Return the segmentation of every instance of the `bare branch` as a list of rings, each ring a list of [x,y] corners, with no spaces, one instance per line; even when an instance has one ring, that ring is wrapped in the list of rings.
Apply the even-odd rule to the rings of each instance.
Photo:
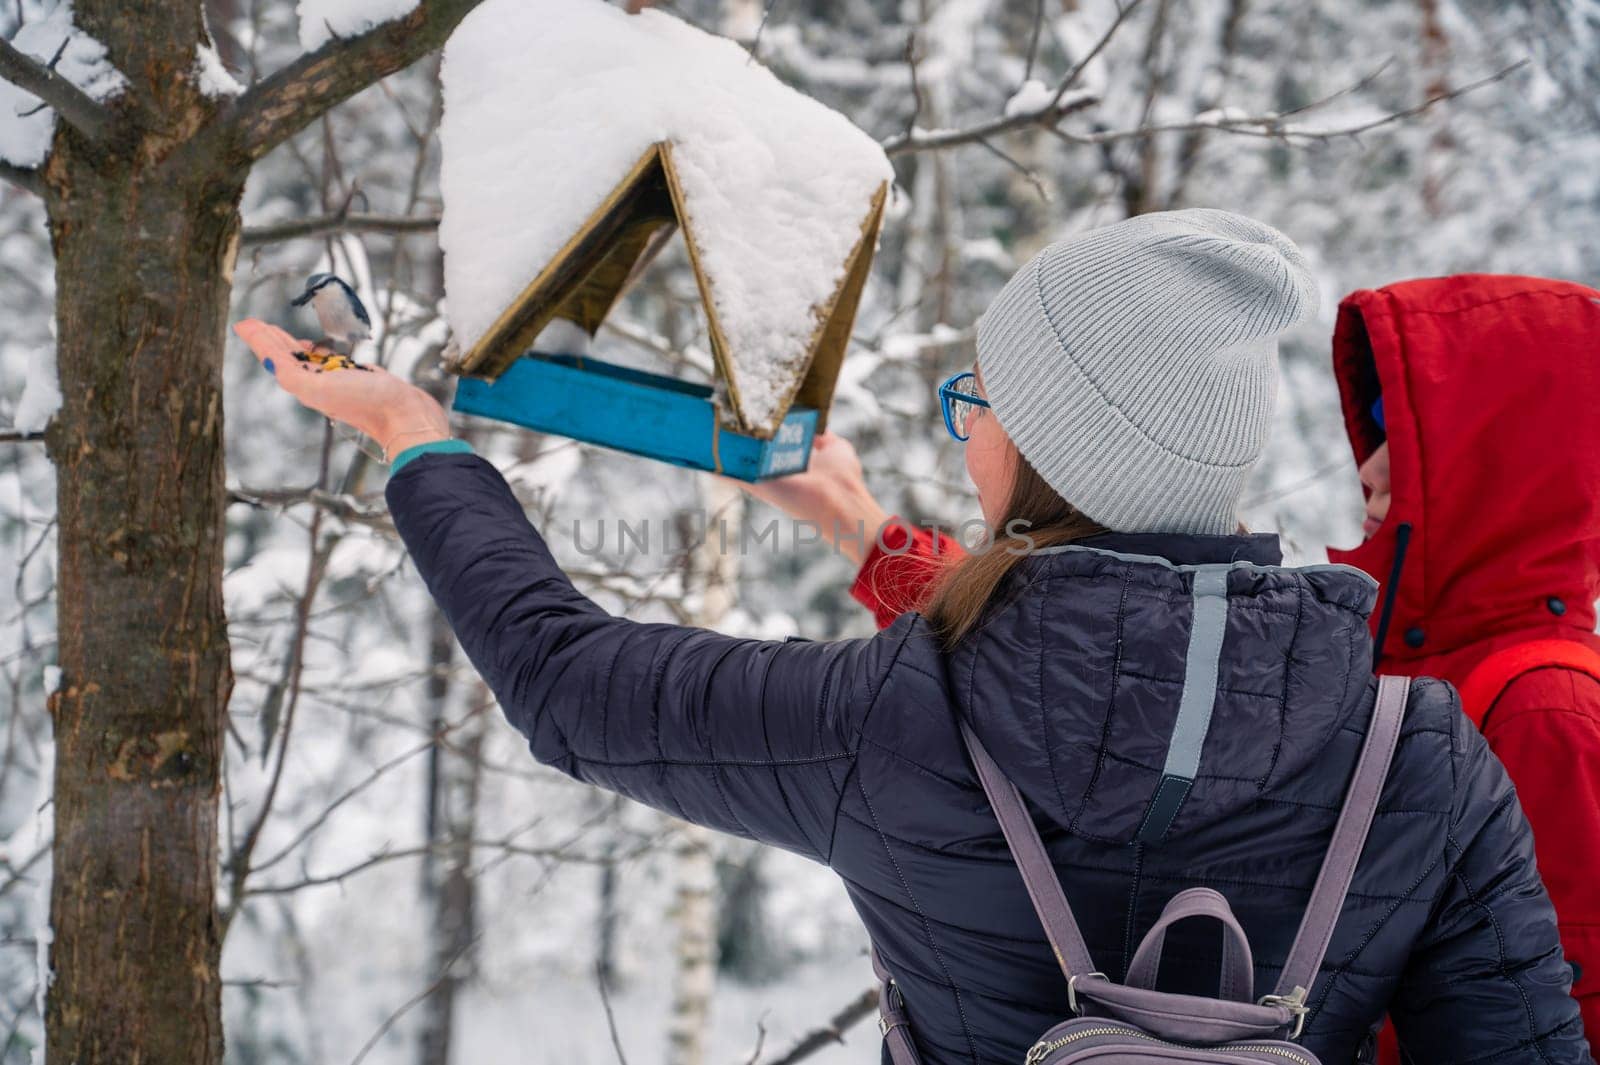
[[[913,107],[911,115],[908,120],[904,136],[911,137],[916,134],[918,121],[924,106],[924,100],[918,77],[917,33],[915,27],[908,36],[904,56],[908,68]]]
[[[1022,80],[1022,85],[1031,79],[1034,67],[1037,59],[1044,21],[1045,9],[1044,0],[1036,0],[1035,10]]]
[[[0,430],[0,443],[42,442],[47,438],[44,430],[22,430],[9,428]]]
[[[793,1065],[830,1045],[843,1043],[843,1032],[875,1011],[878,1004],[880,989],[874,986],[862,992],[844,1006],[822,1026],[815,1029],[800,1038],[783,1054],[763,1065]]]
[[[32,168],[22,167],[0,160],[0,179],[5,181],[22,190],[38,195],[42,194],[42,180],[38,171]]]
[[[366,506],[353,496],[334,493],[321,488],[258,490],[241,487],[229,490],[229,502],[244,504],[255,508],[284,507],[307,503],[351,523],[364,525],[385,533],[394,533],[394,525],[385,508]]]
[[[416,995],[403,1004],[386,1019],[363,1046],[350,1065],[360,1065],[371,1051],[406,1013],[432,995],[445,983],[456,963],[481,937],[475,935],[458,949],[445,963],[436,979]]]
[[[423,0],[410,15],[380,25],[358,36],[333,40],[254,85],[239,97],[228,125],[234,147],[252,162],[306,127],[336,105],[387,76],[402,69],[441,46],[460,21],[482,0]]]
[[[619,1065],[629,1065],[610,999],[607,975],[603,960],[596,963],[596,975],[598,989],[613,1046]]]
[[[245,887],[239,899],[241,903],[247,898],[291,894],[310,888],[342,884],[346,880],[384,864],[441,853],[449,845],[448,841],[399,849],[385,848],[337,872],[321,875],[306,875],[301,879],[290,882]],[[465,843],[473,848],[495,852],[506,857],[520,857],[561,864],[576,864],[594,866],[628,863],[658,848],[663,837],[651,837],[638,843],[627,851],[620,853],[593,854],[562,847],[534,847],[514,844],[504,840],[485,840],[455,841],[457,845]]]
[[[259,813],[237,850],[232,853],[225,868],[231,878],[230,906],[220,914],[221,935],[225,938],[234,918],[240,910],[245,882],[251,871],[251,860],[271,813],[282,778],[301,694],[300,683],[303,671],[305,642],[309,631],[312,604],[327,570],[327,564],[339,539],[336,535],[320,541],[323,510],[313,511],[308,532],[309,556],[303,594],[296,600],[294,633],[280,680],[268,695],[269,705],[275,697],[282,707],[281,726],[274,725],[265,732],[262,752],[264,760],[271,752],[275,730],[278,738],[277,755]],[[332,439],[331,432],[325,431],[318,488],[325,486]]]
[[[1353,137],[1419,115],[1440,104],[1455,99],[1504,79],[1527,64],[1526,59],[1486,77],[1462,86],[1434,93],[1416,105],[1375,118],[1344,126],[1317,129],[1285,122],[1286,113],[1232,118],[1220,117],[1213,121],[1190,121],[1143,126],[1122,130],[1102,130],[1090,133],[1076,133],[1050,127],[1049,132],[1069,143],[1081,145],[1101,145],[1117,141],[1146,138],[1158,134],[1202,129],[1279,140],[1322,141]],[[1304,113],[1303,109],[1297,109],[1295,114]]]
[[[1052,198],[1048,190],[1034,172],[1017,160],[994,145],[989,140],[985,139],[978,142],[987,150],[1017,171],[1021,176],[1031,184],[1043,202],[1048,203],[1052,202]]]
[[[54,59],[50,65],[42,63],[13,46],[10,42],[0,38],[0,76],[55,109],[59,116],[92,140],[103,141],[108,140],[113,117],[108,109],[83,90],[53,69]]]
[[[914,128],[882,142],[883,151],[890,156],[916,151],[940,150],[972,143],[981,143],[992,152],[998,151],[988,140],[999,134],[1038,126],[1053,131],[1065,117],[1099,103],[1098,95],[1090,91],[1073,89],[1093,61],[1098,57],[1142,0],[1129,0],[1118,7],[1116,16],[1093,46],[1075,64],[1057,84],[1051,98],[1044,106],[1014,113],[969,128],[955,130],[921,131]]]
[[[339,212],[331,215],[321,215],[292,221],[244,227],[240,244],[246,248],[306,237],[319,237],[332,233],[360,233],[403,234],[433,232],[441,224],[439,215],[387,215],[364,213]]]
[[[1022,111],[970,127],[952,130],[915,130],[893,136],[880,143],[884,152],[891,156],[919,151],[940,150],[983,141],[1000,134],[1033,127],[1052,129],[1066,117],[1100,102],[1098,95],[1090,91],[1058,94],[1051,102],[1038,109]]]
[[[754,1046],[749,1056],[746,1060],[745,1065],[757,1065],[764,1049],[767,1035],[766,1015],[765,1013],[757,1019],[757,1034]]]
[[[1062,95],[1080,79],[1090,65],[1104,50],[1127,19],[1143,0],[1129,0],[1129,2],[1118,6],[1117,15],[1098,40],[1085,55],[1081,57],[1060,83],[1053,103],[1059,103]]]

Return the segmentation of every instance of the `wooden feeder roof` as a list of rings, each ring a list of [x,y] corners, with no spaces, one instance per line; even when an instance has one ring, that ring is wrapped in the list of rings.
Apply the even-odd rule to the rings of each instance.
[[[885,182],[861,208],[858,239],[839,269],[836,285],[824,303],[812,307],[805,333],[782,365],[756,363],[731,343],[722,321],[717,279],[708,268],[705,239],[697,230],[673,157],[673,144],[664,141],[651,145],[568,241],[459,361],[459,373],[494,378],[530,349],[536,337],[555,317],[571,320],[593,335],[619,298],[677,228],[681,229],[705,310],[717,372],[727,390],[733,429],[763,438],[772,436],[786,411],[795,404],[815,408],[824,422],[877,242],[888,188]]]
[[[735,41],[707,33],[657,9],[634,15],[595,0],[488,0],[465,18],[445,46],[441,225],[447,317],[463,352],[460,371],[493,380],[527,351],[545,323],[559,316],[593,330],[674,229],[682,229],[708,321],[721,424],[731,431],[767,437],[794,403],[826,411],[877,241],[893,171],[879,144],[842,115],[783,83]]]

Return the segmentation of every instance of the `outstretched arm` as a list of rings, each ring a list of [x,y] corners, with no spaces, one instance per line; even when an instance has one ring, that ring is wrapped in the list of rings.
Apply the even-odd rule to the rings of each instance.
[[[495,467],[474,454],[437,452],[416,456],[391,477],[386,492],[391,514],[416,566],[469,657],[537,758],[577,778],[610,789],[696,823],[774,844],[827,862],[840,790],[851,771],[861,731],[901,641],[892,638],[825,643],[738,639],[690,627],[635,622],[608,614],[572,587]]]
[[[247,320],[236,328],[262,362],[299,401],[374,436],[394,463],[386,493],[393,519],[422,577],[471,660],[538,759],[580,779],[614,790],[691,821],[828,860],[840,790],[849,777],[863,726],[905,637],[826,643],[743,640],[683,626],[639,623],[612,616],[575,590],[495,467],[450,437],[442,408],[418,388],[378,369],[320,372],[294,356],[305,344],[266,324]]]

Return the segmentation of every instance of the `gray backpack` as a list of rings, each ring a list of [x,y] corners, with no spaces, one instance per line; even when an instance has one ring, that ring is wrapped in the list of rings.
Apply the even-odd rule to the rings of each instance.
[[[1252,956],[1247,938],[1223,896],[1209,888],[1192,888],[1174,895],[1133,956],[1123,983],[1113,982],[1096,969],[1037,831],[1018,792],[963,722],[963,738],[1066,980],[1071,1018],[1047,1030],[1026,1055],[1026,1065],[1305,1065],[1320,1065],[1316,1056],[1296,1043],[1308,1012],[1307,997],[1329,943],[1373,819],[1399,734],[1409,687],[1409,678],[1381,677],[1373,717],[1310,900],[1275,990],[1256,1000]],[[1224,925],[1222,969],[1217,998],[1162,992],[1155,989],[1166,932],[1172,924],[1190,917],[1211,917]],[[895,1065],[920,1065],[900,993],[874,950],[873,964],[882,983],[880,1027]]]

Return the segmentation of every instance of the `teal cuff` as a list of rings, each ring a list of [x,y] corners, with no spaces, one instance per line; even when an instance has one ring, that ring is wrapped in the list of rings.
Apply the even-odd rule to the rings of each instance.
[[[390,465],[389,474],[391,478],[400,471],[405,464],[422,454],[431,452],[448,453],[473,453],[473,448],[467,441],[456,439],[425,442],[408,448],[399,453]]]

